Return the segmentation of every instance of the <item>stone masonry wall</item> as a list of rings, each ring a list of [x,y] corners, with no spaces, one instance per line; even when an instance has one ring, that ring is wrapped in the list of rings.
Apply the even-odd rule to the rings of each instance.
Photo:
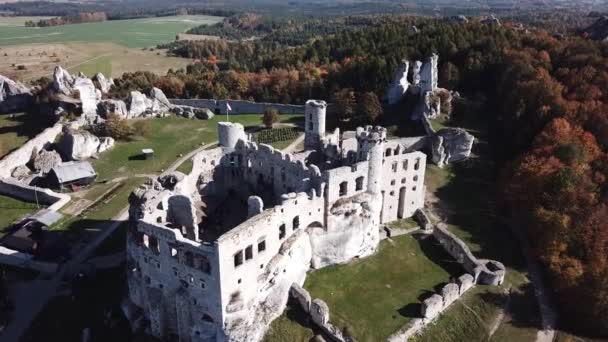
[[[274,108],[278,110],[280,114],[304,114],[304,105],[295,105],[275,103],[265,103],[241,100],[225,100],[203,99],[170,99],[170,102],[175,105],[182,105],[200,108],[208,108],[216,114],[226,114],[227,108],[226,103],[229,103],[231,108],[230,114],[262,114],[268,108]]]
[[[63,125],[59,123],[51,127],[46,129],[35,137],[26,142],[26,143],[16,150],[5,156],[0,162],[0,178],[6,178],[11,177],[11,173],[16,167],[27,164],[31,159],[33,155],[49,145],[54,142],[57,137],[61,134]]]
[[[70,200],[70,196],[65,194],[60,194],[47,189],[30,186],[23,184],[9,178],[0,179],[0,194],[6,195],[12,197],[25,201],[34,203],[38,202],[44,205],[48,205],[50,210],[57,210],[64,206]]]

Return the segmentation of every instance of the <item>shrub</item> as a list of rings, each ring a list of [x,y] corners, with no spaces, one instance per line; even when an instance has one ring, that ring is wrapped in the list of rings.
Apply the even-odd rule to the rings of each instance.
[[[147,120],[138,120],[132,124],[133,133],[138,136],[142,137],[147,136],[151,128],[150,122]]]
[[[131,140],[134,133],[134,129],[129,125],[127,121],[122,119],[121,117],[116,114],[111,114],[103,125],[103,129],[104,135],[109,136],[117,140]]]
[[[275,108],[269,107],[271,108],[266,108],[265,112],[264,110],[263,121],[264,125],[268,128],[272,128],[273,124],[279,121],[279,113],[277,109]]]

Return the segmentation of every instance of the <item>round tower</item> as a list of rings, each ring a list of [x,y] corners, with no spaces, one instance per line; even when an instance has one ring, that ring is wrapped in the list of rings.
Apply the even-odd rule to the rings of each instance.
[[[357,137],[359,144],[359,160],[368,160],[368,177],[367,192],[374,194],[379,194],[381,189],[383,170],[384,146],[387,135],[387,131],[385,128],[377,126],[378,127],[367,126],[365,129],[361,128],[357,128]]]
[[[218,122],[218,134],[219,146],[234,149],[239,140],[247,140],[245,132],[243,125],[239,123],[223,122]]]
[[[327,104],[325,101],[317,100],[308,100],[305,105],[305,150],[314,150],[318,149],[321,140],[325,135],[326,112]]]

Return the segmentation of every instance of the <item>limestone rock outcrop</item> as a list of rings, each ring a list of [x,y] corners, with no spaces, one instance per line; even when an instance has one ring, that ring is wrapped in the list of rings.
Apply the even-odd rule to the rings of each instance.
[[[78,77],[74,82],[73,87],[72,85],[73,90],[78,91],[80,102],[81,100],[82,112],[84,116],[95,116],[97,113],[97,104],[98,100],[97,98],[96,89],[93,82],[87,78]]]
[[[320,268],[331,265],[345,263],[356,257],[364,257],[373,254],[378,246],[379,238],[378,222],[374,222],[374,218],[379,217],[382,200],[368,193],[364,193],[341,201],[332,207],[328,216],[329,226],[336,227],[328,231],[322,228],[309,228],[310,237],[313,250],[312,268]]]
[[[54,70],[53,77],[53,87],[56,91],[61,93],[65,95],[70,95],[72,92],[72,86],[74,82],[74,79],[67,70],[64,69],[60,66],[56,66]]]
[[[129,117],[138,117],[143,115],[148,107],[147,102],[148,100],[145,95],[138,91],[132,91],[128,101]]]
[[[58,149],[64,157],[69,160],[84,160],[96,155],[110,148],[114,145],[114,139],[107,137],[98,138],[98,137],[87,131],[75,131],[65,130],[58,143]]]
[[[105,119],[109,118],[110,114],[115,114],[124,119],[129,117],[129,112],[127,106],[125,102],[121,100],[116,100],[111,99],[107,100],[102,100],[98,105],[98,113],[101,117]]]
[[[406,93],[409,87],[409,83],[407,79],[409,68],[409,61],[403,61],[399,67],[398,71],[396,72],[395,77],[392,83],[391,83],[387,92],[389,106],[390,105],[398,104]]]
[[[32,98],[30,90],[27,87],[20,83],[12,80],[4,76],[0,75],[0,113],[6,113],[22,111],[26,110],[31,102]]]
[[[31,171],[28,167],[24,165],[20,165],[13,169],[13,170],[10,176],[18,180],[20,180],[28,177],[31,175]]]
[[[214,117],[214,113],[207,108],[200,108],[188,106],[175,106],[170,110],[176,115],[191,119],[195,117],[202,120],[208,120]]]
[[[432,160],[438,167],[443,167],[449,163],[459,161],[466,159],[470,156],[474,140],[474,136],[470,134],[465,130],[461,128],[444,128],[434,134],[431,138],[431,144]]]
[[[114,83],[112,79],[107,79],[102,73],[98,73],[94,76],[93,81],[95,81],[99,87],[99,89],[103,94],[107,94]]]
[[[53,168],[63,162],[59,153],[54,151],[41,150],[35,157],[33,162],[33,166],[35,170],[40,172],[46,174]]]

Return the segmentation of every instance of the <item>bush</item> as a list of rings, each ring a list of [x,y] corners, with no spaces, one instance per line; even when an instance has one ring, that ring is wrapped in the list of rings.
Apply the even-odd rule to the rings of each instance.
[[[111,114],[104,124],[102,130],[105,136],[109,136],[117,140],[131,140],[134,133],[134,129],[130,126],[128,122],[116,114]]]
[[[279,121],[279,113],[277,109],[275,108],[267,108],[264,112],[263,118],[263,122],[266,127],[268,128],[272,128],[273,124]]]
[[[132,129],[134,134],[138,136],[144,137],[147,136],[151,128],[150,122],[147,120],[138,120],[132,124]]]

